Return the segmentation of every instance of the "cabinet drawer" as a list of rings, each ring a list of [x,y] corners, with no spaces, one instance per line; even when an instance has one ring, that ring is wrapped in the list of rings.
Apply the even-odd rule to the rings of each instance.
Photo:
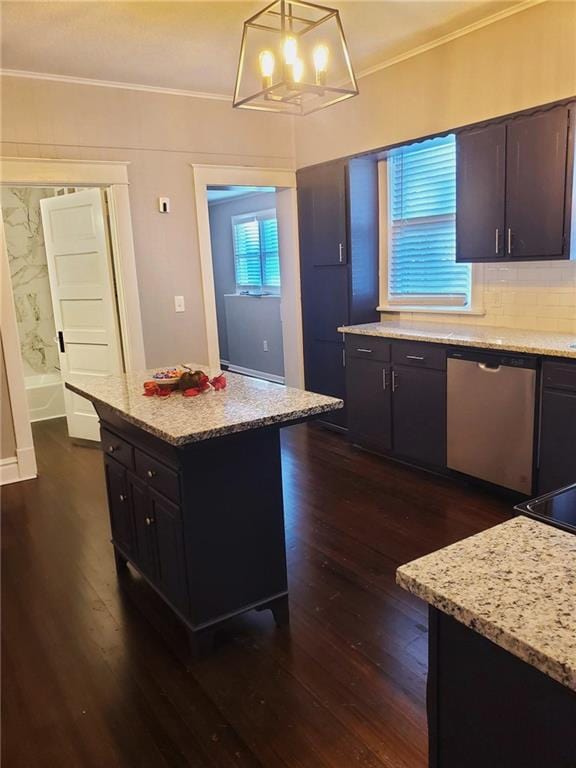
[[[543,367],[543,385],[547,388],[554,388],[576,392],[576,364],[564,363],[560,363],[545,361]]]
[[[346,337],[346,354],[350,357],[376,360],[382,362],[388,362],[390,359],[390,342],[386,339],[364,335],[350,335]]]
[[[398,365],[437,369],[443,371],[446,367],[446,350],[442,347],[429,344],[408,343],[394,343],[392,346],[392,362]]]
[[[138,477],[167,498],[179,504],[180,497],[179,490],[179,474],[140,450],[135,450],[136,468],[136,472]]]
[[[102,448],[104,453],[129,468],[133,468],[134,464],[134,448],[127,442],[113,433],[104,428],[101,428],[101,434]]]

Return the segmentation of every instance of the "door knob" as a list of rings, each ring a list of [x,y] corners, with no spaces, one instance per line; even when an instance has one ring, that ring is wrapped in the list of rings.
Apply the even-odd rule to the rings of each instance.
[[[120,494],[119,497],[120,501],[123,502],[126,500],[126,496],[124,494]]]
[[[145,520],[147,526],[149,526],[153,524],[154,523],[154,519],[150,517],[146,517]]]
[[[147,471],[147,475],[149,478],[153,478],[156,474],[156,472],[150,469],[148,470]]]

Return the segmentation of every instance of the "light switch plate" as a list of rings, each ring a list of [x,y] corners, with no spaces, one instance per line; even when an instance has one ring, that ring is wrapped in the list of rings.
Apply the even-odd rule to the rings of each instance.
[[[185,301],[183,296],[175,296],[174,298],[175,310],[177,313],[180,312],[184,312],[185,310]]]

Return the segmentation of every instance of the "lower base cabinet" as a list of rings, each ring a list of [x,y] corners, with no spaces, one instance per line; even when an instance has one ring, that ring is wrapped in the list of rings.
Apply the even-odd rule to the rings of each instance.
[[[547,493],[576,482],[576,364],[566,363],[558,363],[546,361],[543,367],[543,383],[541,417],[541,429],[539,459],[538,490],[540,494]]]
[[[392,454],[398,458],[437,468],[444,468],[446,464],[446,378],[444,350],[435,349],[431,354],[423,344],[400,343],[396,344],[376,338],[363,336],[349,336],[346,343],[346,388],[349,435],[351,441],[365,448]]]
[[[286,624],[289,619],[279,427],[237,433],[180,447],[171,445],[125,421],[107,408],[98,404],[112,537],[117,569],[123,571],[128,563],[134,566],[186,624],[192,647],[205,644],[221,623],[236,615],[252,609],[271,609],[278,625]],[[254,465],[259,469],[258,484],[254,483]]]
[[[395,366],[392,373],[393,379],[392,414],[394,429],[393,450],[401,457],[405,457],[421,463],[437,467],[444,467],[446,463],[446,371]]]
[[[390,364],[368,359],[357,359],[349,356],[347,363],[347,391],[349,436],[352,441],[364,446],[386,451],[392,449],[392,422],[391,369]]]
[[[344,344],[340,341],[334,341],[312,340],[306,350],[305,359],[306,381],[306,389],[310,391],[344,399],[346,393],[344,359]],[[329,413],[323,414],[321,420],[345,429],[347,422],[347,416],[346,407]]]

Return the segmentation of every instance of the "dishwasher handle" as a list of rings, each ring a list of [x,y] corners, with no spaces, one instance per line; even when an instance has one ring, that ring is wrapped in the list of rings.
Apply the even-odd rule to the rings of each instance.
[[[484,371],[490,373],[496,373],[500,371],[502,367],[501,363],[496,365],[482,362],[478,362],[478,367]]]

